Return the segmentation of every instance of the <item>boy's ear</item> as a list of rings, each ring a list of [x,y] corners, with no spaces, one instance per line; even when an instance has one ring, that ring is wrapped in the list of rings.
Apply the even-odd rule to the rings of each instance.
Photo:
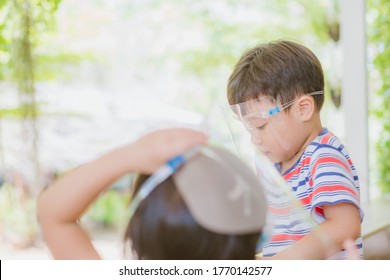
[[[298,101],[298,116],[301,121],[309,121],[312,117],[315,111],[315,106],[314,99],[311,97],[306,95],[301,97],[300,97]]]

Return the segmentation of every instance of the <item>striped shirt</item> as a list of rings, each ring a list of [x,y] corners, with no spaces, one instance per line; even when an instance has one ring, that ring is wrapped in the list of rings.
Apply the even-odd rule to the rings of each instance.
[[[362,220],[363,213],[360,207],[359,183],[356,170],[345,148],[337,137],[324,128],[319,135],[308,145],[299,159],[292,167],[281,174],[287,183],[287,188],[283,189],[277,187],[273,184],[268,183],[261,168],[261,164],[257,159],[256,167],[259,178],[265,186],[269,209],[270,228],[269,232],[270,238],[263,246],[263,256],[270,257],[289,247],[312,231],[316,225],[323,223],[326,219],[323,212],[323,205],[333,205],[339,203],[350,203],[358,207]],[[362,256],[363,251],[361,235],[355,242]],[[344,251],[341,251],[331,259],[344,259]],[[321,235],[325,243],[331,241],[322,235]],[[280,172],[280,164],[274,164]]]

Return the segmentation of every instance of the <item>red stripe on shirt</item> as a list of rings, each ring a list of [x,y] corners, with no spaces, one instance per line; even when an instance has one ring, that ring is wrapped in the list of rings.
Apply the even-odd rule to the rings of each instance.
[[[312,174],[315,174],[318,165],[322,164],[335,163],[340,165],[344,167],[346,171],[350,172],[350,170],[348,166],[343,162],[335,157],[325,156],[326,157],[322,157],[317,160],[316,161],[314,165],[312,170]]]
[[[323,186],[315,188],[314,193],[313,191],[313,196],[317,195],[318,193],[335,192],[345,191],[351,194],[354,198],[358,199],[357,194],[350,188],[346,186],[342,185],[329,185],[327,186]]]
[[[272,242],[284,241],[288,240],[292,240],[297,241],[304,237],[304,235],[299,235],[293,234],[295,235],[289,234],[276,234],[272,236],[271,241]]]

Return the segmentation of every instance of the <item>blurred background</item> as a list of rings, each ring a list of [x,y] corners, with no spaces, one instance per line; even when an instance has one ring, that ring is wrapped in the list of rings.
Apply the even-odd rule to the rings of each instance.
[[[242,52],[258,43],[280,39],[289,39],[303,43],[317,55],[323,65],[326,79],[326,100],[322,115],[324,125],[345,141],[347,148],[355,142],[348,139],[349,117],[357,99],[342,97],[348,94],[345,89],[345,53],[342,44],[355,44],[348,41],[348,29],[343,28],[343,8],[345,13],[347,0],[276,0],[272,1],[232,0],[170,0],[0,0],[0,259],[16,259],[51,258],[42,240],[35,217],[36,199],[40,192],[62,174],[116,146],[132,141],[152,129],[177,125],[204,129],[205,125],[218,143],[225,141],[223,130],[215,120],[219,105],[225,103],[227,79]],[[363,174],[364,206],[367,211],[364,233],[368,244],[387,244],[390,253],[390,159],[390,0],[359,0],[357,5],[362,5],[364,14],[359,18],[364,28],[358,31],[364,36],[364,65],[349,63],[350,68],[361,67],[367,75],[363,90],[365,112],[357,112],[365,121],[355,123],[358,138],[365,139],[367,148],[361,150],[364,166]],[[125,222],[124,217],[132,174],[120,180],[88,210],[83,220],[105,258],[121,258],[121,241]],[[386,258],[385,253],[372,253],[372,258]]]

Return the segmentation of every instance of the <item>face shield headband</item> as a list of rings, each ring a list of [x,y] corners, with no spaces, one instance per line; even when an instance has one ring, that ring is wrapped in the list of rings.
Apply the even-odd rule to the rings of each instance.
[[[236,118],[238,118],[242,123],[247,131],[251,133],[257,128],[261,128],[267,122],[269,118],[278,114],[282,111],[291,106],[298,101],[298,98],[281,105],[277,105],[265,111],[259,112],[254,112],[254,108],[262,101],[258,98],[229,106],[234,113]],[[307,93],[306,95],[314,96],[315,95],[320,95],[324,93],[323,91],[314,91],[316,92]]]

